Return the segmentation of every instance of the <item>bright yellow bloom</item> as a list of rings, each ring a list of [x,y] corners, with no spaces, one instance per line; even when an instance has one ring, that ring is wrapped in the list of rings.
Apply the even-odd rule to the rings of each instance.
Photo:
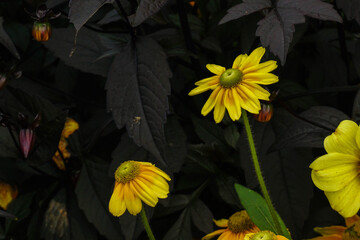
[[[218,240],[243,240],[246,234],[259,232],[260,230],[252,221],[245,210],[240,211],[234,214],[228,219],[213,220],[215,224],[219,227],[223,227],[225,229],[220,229],[208,234],[201,239],[203,240],[208,240],[213,238],[218,235],[220,235]]]
[[[285,237],[280,235],[277,235],[270,231],[268,231],[264,230],[266,231],[262,231],[255,233],[249,233],[245,236],[244,240],[287,240],[289,239]]]
[[[325,138],[324,145],[327,154],[324,155],[316,159],[310,166],[312,170],[311,176],[314,183],[319,189],[323,190],[330,203],[331,207],[338,212],[344,217],[350,217],[356,214],[360,208],[360,128],[355,122],[348,120],[344,120],[339,125],[333,134]]]
[[[346,227],[344,226],[336,226],[322,227],[318,227],[314,228],[314,231],[322,235],[323,236],[316,237],[311,239],[314,240],[341,240],[360,239],[360,217],[356,215],[350,218],[345,218]],[[354,237],[356,238],[351,238]]]
[[[12,201],[12,200],[16,198],[18,194],[18,189],[4,182],[0,181],[0,207],[6,210],[8,206]]]
[[[241,108],[242,108],[254,114],[258,114],[261,108],[259,99],[268,101],[269,99],[270,93],[259,85],[267,85],[278,82],[278,77],[270,72],[277,68],[277,64],[276,61],[267,61],[260,64],[260,61],[265,52],[265,48],[259,47],[253,51],[250,55],[244,54],[238,56],[233,63],[232,68],[228,69],[218,65],[212,64],[207,64],[206,66],[208,70],[216,75],[196,82],[197,87],[190,91],[188,95],[193,96],[209,90],[213,91],[201,110],[201,114],[205,116],[214,109],[214,119],[217,124],[223,119],[225,113],[225,109],[227,109],[230,117],[233,121],[240,119],[241,115]]]
[[[167,182],[171,180],[167,174],[149,162],[126,161],[119,166],[115,172],[115,184],[112,196],[109,202],[109,212],[118,217],[124,213],[126,209],[133,215],[137,215],[142,209],[142,201],[153,208],[157,203],[159,198],[163,199],[168,197],[169,190],[169,186]]]
[[[63,158],[66,159],[70,158],[71,154],[70,153],[66,148],[68,144],[66,140],[66,138],[67,138],[77,130],[79,129],[79,127],[78,123],[74,120],[70,118],[67,118],[63,129],[59,143],[58,148],[61,152],[61,156],[58,150],[52,158],[60,170],[65,170],[65,165],[63,159]]]

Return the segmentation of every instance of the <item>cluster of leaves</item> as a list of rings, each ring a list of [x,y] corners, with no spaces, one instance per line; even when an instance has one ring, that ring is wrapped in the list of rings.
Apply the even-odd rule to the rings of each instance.
[[[360,92],[357,92],[360,76],[360,5],[357,1],[285,0],[197,0],[191,3],[186,0],[46,0],[9,0],[0,2],[0,75],[8,78],[5,86],[0,86],[0,180],[16,185],[20,194],[9,206],[6,212],[8,218],[0,218],[0,239],[146,239],[139,217],[126,214],[117,219],[108,212],[108,204],[114,183],[113,172],[125,160],[150,161],[172,176],[170,196],[154,208],[146,208],[155,234],[158,238],[168,240],[199,239],[214,229],[212,219],[226,218],[249,205],[245,200],[239,201],[238,195],[250,192],[257,200],[257,194],[247,188],[259,191],[251,161],[245,132],[240,121],[233,123],[227,115],[221,124],[215,124],[211,117],[201,117],[200,110],[207,98],[206,94],[190,98],[187,94],[194,86],[195,81],[210,76],[204,66],[209,62],[229,67],[237,55],[250,52],[259,45],[269,48],[263,60],[275,59],[282,63],[276,72],[281,81],[269,90],[281,90],[274,102],[274,117],[267,123],[251,122],[263,173],[276,209],[295,239],[314,237],[313,227],[340,224],[343,219],[332,210],[322,192],[313,187],[308,166],[318,156],[324,153],[322,142],[345,118],[360,122]],[[38,43],[30,35],[33,21],[27,12],[33,12],[43,3],[62,15],[51,21],[52,35],[48,42]],[[28,158],[24,159],[19,148],[17,117],[19,112],[31,119],[41,112],[41,122],[36,131],[35,145]],[[79,122],[80,129],[68,138],[71,157],[66,163],[66,171],[59,170],[51,159],[57,149],[62,129],[67,115]],[[15,70],[23,72],[20,78],[11,77],[8,73]],[[234,183],[240,183],[235,192]]]

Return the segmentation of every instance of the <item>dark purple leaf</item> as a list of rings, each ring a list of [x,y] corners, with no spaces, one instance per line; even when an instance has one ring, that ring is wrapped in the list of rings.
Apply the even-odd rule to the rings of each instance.
[[[347,19],[351,20],[355,19],[360,25],[360,1],[356,0],[337,0],[336,3],[338,8],[343,10],[347,18]]]
[[[166,4],[168,0],[142,0],[139,5],[136,11],[135,15],[131,24],[135,27],[139,25],[144,21],[150,17],[155,14]]]
[[[20,56],[16,48],[11,39],[5,31],[3,27],[3,19],[4,18],[0,17],[0,43],[7,48],[10,52],[12,54],[17,58],[20,59]]]

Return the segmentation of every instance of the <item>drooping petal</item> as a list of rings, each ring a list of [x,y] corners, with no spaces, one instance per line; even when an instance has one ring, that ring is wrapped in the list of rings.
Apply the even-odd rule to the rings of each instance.
[[[150,186],[152,187],[156,186],[158,188],[163,189],[161,190],[167,194],[169,191],[169,186],[167,182],[160,176],[155,175],[150,173],[144,173],[138,178],[142,178],[147,180],[149,184],[149,188]]]
[[[220,79],[219,80],[219,76],[214,76],[200,80],[196,82],[195,83],[196,86],[199,86],[203,84],[209,85],[213,85],[217,83],[219,83]]]
[[[253,72],[264,73],[268,73],[276,69],[277,67],[277,62],[272,60],[271,60],[255,65],[251,67],[244,69],[243,72],[245,74]]]
[[[146,204],[154,208],[158,201],[158,198],[152,195],[148,194],[148,192],[143,189],[138,185],[136,181],[132,181],[131,183],[130,181],[130,186],[138,197]]]
[[[221,75],[226,69],[223,67],[218,65],[212,64],[207,64],[206,67],[209,71],[217,75]]]
[[[348,120],[343,120],[336,129],[334,133],[333,133],[329,136],[325,138],[324,143],[325,150],[329,153],[335,153],[333,152],[344,153],[354,155],[358,155],[359,153],[359,149],[357,146],[356,139],[356,135],[358,130],[358,126],[355,122]]]
[[[216,123],[220,123],[222,120],[224,116],[225,112],[224,97],[223,97],[225,90],[223,87],[219,92],[215,105],[214,110],[214,119]]]
[[[141,210],[142,209],[142,205],[141,201],[139,197],[135,195],[133,189],[130,188],[130,184],[129,183],[125,183],[124,186],[124,197],[126,208],[129,212],[129,213],[133,215],[137,215]]]
[[[237,88],[236,88],[239,95],[240,97],[241,95],[241,103],[240,101],[242,108],[243,108],[251,113],[258,114],[260,109],[261,109],[260,102],[252,92],[246,87],[240,84]]]
[[[344,232],[346,228],[343,226],[330,226],[328,227],[316,227],[315,226],[314,231],[324,236],[327,235],[331,235],[336,234],[341,236],[343,232]]]
[[[213,219],[213,221],[218,227],[222,227],[224,228],[228,227],[228,219],[221,219],[217,220]]]
[[[116,184],[114,188],[114,190],[109,202],[109,210],[111,214],[118,217],[122,215],[125,212],[126,208],[124,198],[123,184]]]
[[[239,69],[241,65],[248,56],[247,54],[242,54],[238,56],[237,56],[233,63],[232,68],[237,69]]]
[[[360,149],[360,126],[359,126],[356,133],[356,141],[358,149]]]
[[[208,234],[202,238],[200,239],[203,240],[209,240],[215,237],[216,236],[221,234],[227,230],[225,229],[219,229],[221,230],[217,230],[213,232]]]
[[[167,180],[167,181],[171,181],[171,179],[165,172],[158,168],[152,165],[150,166],[144,166],[144,167],[146,170],[147,173],[149,171],[154,173],[153,177],[154,176],[160,176]]]
[[[222,240],[233,239],[233,236],[236,234],[232,232],[228,229],[225,230],[227,231],[225,231],[219,236],[218,240]]]
[[[226,89],[224,95],[224,104],[226,108],[228,111],[230,118],[234,121],[238,120],[240,118],[241,114],[241,108],[237,109],[237,107],[235,104],[235,103],[231,88],[230,89]]]
[[[215,88],[220,85],[219,84],[211,85],[202,84],[204,85],[201,85],[191,90],[188,94],[190,96],[192,96],[197,95],[206,91],[215,89]]]
[[[242,85],[248,89],[252,92],[253,92],[255,96],[259,99],[264,100],[269,100],[270,92],[266,90],[257,84],[246,82],[242,82],[241,85]]]
[[[360,207],[360,177],[357,177],[345,187],[341,190],[333,192],[326,192],[325,190],[325,195],[326,195],[330,203],[331,207],[344,217],[350,217],[354,215],[359,211]]]
[[[354,178],[358,177],[358,170],[359,160],[354,156],[345,154],[337,153],[330,153],[322,156],[315,160],[310,166],[313,170],[311,174],[312,179],[315,185],[320,189],[324,191],[336,191],[340,190],[350,183]]]
[[[157,197],[163,199],[163,198],[167,198],[169,192],[168,189],[165,189],[159,186],[152,184],[146,179],[142,177],[138,177],[137,179],[137,183],[143,187],[144,187],[144,185],[149,187],[150,191]]]
[[[241,66],[240,65],[240,70],[243,72],[245,69],[259,64],[260,61],[265,52],[265,48],[261,47],[259,47],[252,51],[251,53],[245,60]]]
[[[218,86],[211,94],[206,102],[203,107],[201,111],[201,114],[204,116],[206,116],[214,107],[216,103],[219,96],[219,93],[222,88],[220,87],[222,86]]]
[[[263,85],[267,85],[275,83],[279,81],[278,76],[275,75],[271,73],[265,73],[259,72],[261,73],[255,72],[257,73],[248,73],[243,75],[243,82],[247,82],[259,84]]]

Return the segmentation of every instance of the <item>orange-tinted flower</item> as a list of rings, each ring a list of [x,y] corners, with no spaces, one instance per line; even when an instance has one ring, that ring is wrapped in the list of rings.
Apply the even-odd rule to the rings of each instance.
[[[6,210],[8,206],[12,201],[12,200],[16,198],[18,194],[18,191],[16,187],[11,186],[11,185],[4,182],[0,181],[0,207]]]
[[[213,238],[218,235],[220,235],[218,239],[225,240],[243,240],[248,233],[256,233],[260,231],[260,230],[252,221],[245,210],[234,213],[229,219],[214,220],[214,222],[218,227],[222,227],[225,229],[220,229],[208,234],[201,239],[204,240],[208,240]]]
[[[79,127],[78,123],[74,120],[70,118],[67,118],[65,124],[64,128],[62,132],[58,147],[58,148],[61,152],[61,155],[58,150],[56,152],[52,158],[60,170],[65,170],[65,164],[62,158],[66,159],[70,158],[71,155],[67,148],[68,143],[66,139],[78,129],[79,129]]]
[[[360,217],[357,215],[354,216],[349,218],[345,218],[346,227],[344,226],[338,226],[320,227],[316,227],[315,226],[314,231],[322,235],[323,236],[316,237],[311,239],[314,240],[353,240],[360,239]]]

